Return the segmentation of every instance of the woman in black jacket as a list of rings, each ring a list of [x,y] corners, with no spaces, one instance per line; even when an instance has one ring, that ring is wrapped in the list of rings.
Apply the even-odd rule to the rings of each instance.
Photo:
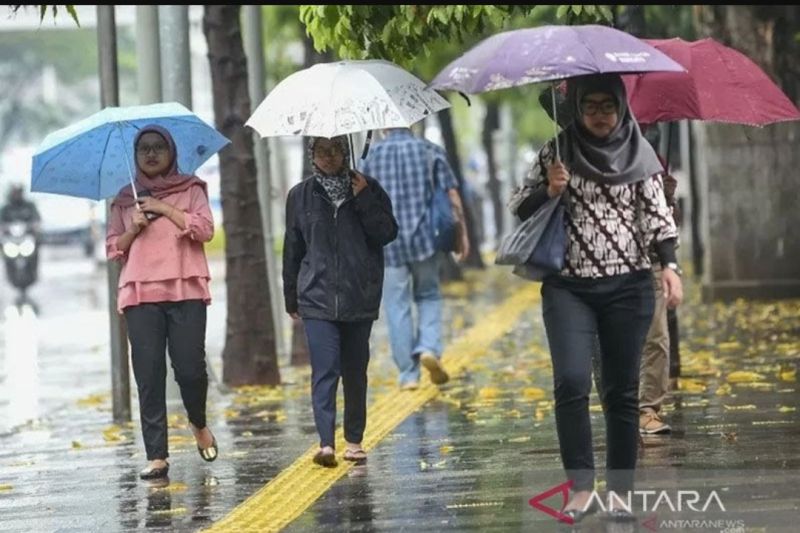
[[[314,174],[290,190],[287,200],[283,271],[284,293],[286,310],[294,319],[303,318],[311,358],[312,372],[312,401],[316,426],[320,437],[320,449],[314,458],[315,463],[328,467],[336,466],[334,443],[337,387],[341,375],[344,389],[344,429],[346,445],[344,460],[363,461],[367,458],[361,446],[366,420],[367,369],[369,358],[369,339],[373,322],[377,319],[381,299],[384,267],[382,247],[396,238],[398,229],[389,197],[376,181],[351,170],[348,165],[349,153],[347,140],[344,136],[331,139],[313,138],[309,145]]]

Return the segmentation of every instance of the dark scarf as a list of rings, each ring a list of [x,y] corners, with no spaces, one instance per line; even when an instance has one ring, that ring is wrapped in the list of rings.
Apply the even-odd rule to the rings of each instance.
[[[338,204],[352,196],[352,191],[351,178],[349,173],[350,151],[346,136],[339,136],[331,139],[331,141],[339,145],[344,155],[344,163],[338,173],[333,175],[326,175],[314,162],[314,146],[319,138],[313,137],[309,143],[309,156],[315,173],[312,177],[320,183],[332,201]]]
[[[616,99],[618,120],[617,124],[608,137],[601,139],[594,137],[583,125],[581,119],[573,120],[559,136],[563,150],[565,161],[579,176],[604,184],[615,185],[629,184],[643,180],[663,170],[654,150],[644,137],[627,104],[625,87],[620,76],[616,74],[598,74],[575,78],[568,81],[567,103],[571,109],[574,117],[581,117],[580,101],[585,95],[600,92],[612,95]]]

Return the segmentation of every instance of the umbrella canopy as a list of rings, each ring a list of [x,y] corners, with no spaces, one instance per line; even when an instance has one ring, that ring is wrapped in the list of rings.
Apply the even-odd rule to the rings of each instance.
[[[412,74],[391,62],[380,60],[355,60],[318,64],[290,75],[279,83],[260,104],[246,123],[263,137],[289,135],[331,137],[365,131],[395,127],[408,127],[428,116],[450,106],[449,102]]]
[[[135,170],[134,139],[142,128],[149,125],[158,125],[168,130],[176,143],[179,172],[191,174],[230,141],[185,107],[177,103],[160,103],[145,106],[109,107],[83,120],[48,135],[33,156],[31,179],[31,191],[52,193],[98,200],[114,196],[127,183],[132,183]]]
[[[624,77],[631,108],[639,121],[646,124],[664,121],[692,119],[760,126],[776,122],[800,119],[800,111],[762,69],[745,55],[710,38],[694,41],[685,41],[679,38],[662,40],[647,40],[649,44],[671,57],[685,67],[686,72],[657,72]]]
[[[575,26],[545,26],[504,32],[485,39],[444,68],[431,83],[431,87],[442,90],[448,89],[473,94],[523,85],[599,73],[628,73],[658,71],[683,72],[682,66],[652,46],[629,34],[606,26],[594,25]]]

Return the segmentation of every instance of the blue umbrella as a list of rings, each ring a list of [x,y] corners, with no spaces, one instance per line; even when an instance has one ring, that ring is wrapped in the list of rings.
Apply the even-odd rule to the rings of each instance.
[[[31,180],[31,191],[52,193],[97,200],[113,197],[127,183],[133,183],[135,172],[134,140],[139,131],[147,125],[158,125],[168,130],[176,143],[178,156],[178,168],[181,173],[190,174],[231,141],[179,103],[160,103],[151,105],[122,107],[109,107],[77,123],[52,133],[46,137],[33,157]]]

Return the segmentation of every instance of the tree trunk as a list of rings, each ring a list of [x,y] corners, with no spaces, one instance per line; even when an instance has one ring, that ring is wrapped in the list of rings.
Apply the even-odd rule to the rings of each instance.
[[[633,36],[642,37],[646,36],[646,22],[644,10],[644,5],[626,5],[624,10],[618,13],[616,22],[618,28],[622,29]]]
[[[452,121],[452,117],[450,109],[446,109],[438,113],[442,136],[449,161],[458,182],[464,203],[464,207],[467,229],[470,241],[470,252],[465,265],[476,268],[485,268],[480,252],[480,243],[477,239],[478,234],[476,230],[475,217],[473,207],[463,193],[465,189],[464,179],[459,156],[457,143]]]
[[[262,226],[258,195],[252,132],[243,126],[251,111],[248,93],[247,63],[243,48],[240,29],[239,6],[204,6],[203,30],[207,40],[211,74],[216,127],[233,142],[219,153],[223,216],[226,241],[227,315],[225,346],[223,352],[223,382],[232,386],[259,384],[275,385],[280,383],[280,379],[272,320]]]
[[[504,211],[505,207],[502,202],[501,185],[497,175],[497,164],[494,147],[494,132],[499,129],[499,105],[495,102],[488,102],[484,119],[482,138],[482,143],[487,156],[488,182],[488,190],[493,207],[495,228],[496,243],[498,244],[504,233]]]
[[[701,143],[698,150],[700,182],[708,207],[704,212],[706,252],[703,282],[704,294],[708,299],[730,299],[739,297],[782,298],[800,296],[800,234],[796,230],[800,222],[800,213],[797,209],[796,173],[800,163],[797,141],[800,136],[800,123],[778,123],[761,129],[721,124],[695,124]],[[796,103],[800,97],[800,45],[795,36],[800,23],[800,7],[783,5],[697,6],[695,13],[701,34],[710,36],[742,52],[756,62]]]

